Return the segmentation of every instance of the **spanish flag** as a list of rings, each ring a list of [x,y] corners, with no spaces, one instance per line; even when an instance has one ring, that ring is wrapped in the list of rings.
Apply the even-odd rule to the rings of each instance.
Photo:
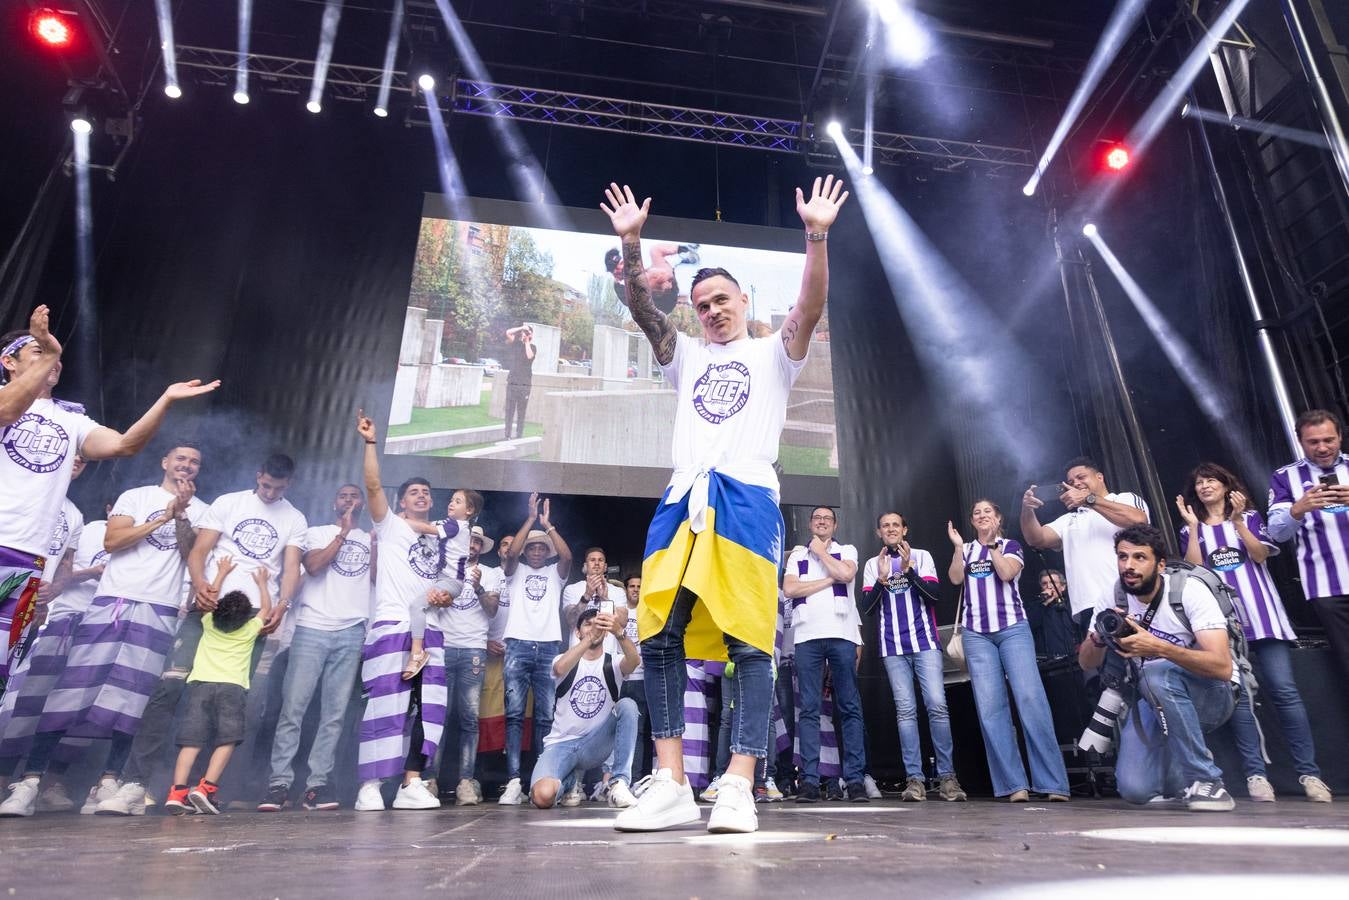
[[[673,487],[668,490],[649,528],[642,572],[642,593],[638,613],[639,638],[644,640],[662,631],[680,588],[687,589],[699,598],[684,637],[687,658],[726,661],[725,633],[771,655],[774,649],[778,597],[777,576],[786,531],[775,493],[768,488],[744,483],[715,470],[700,473],[697,481],[677,502],[668,502]]]

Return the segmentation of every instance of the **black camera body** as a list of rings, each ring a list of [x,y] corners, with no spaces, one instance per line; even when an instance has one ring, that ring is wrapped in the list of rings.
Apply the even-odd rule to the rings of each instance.
[[[1107,608],[1099,612],[1096,617],[1094,626],[1097,634],[1111,646],[1120,638],[1130,635],[1136,631],[1135,625],[1130,623],[1123,612],[1114,608]]]

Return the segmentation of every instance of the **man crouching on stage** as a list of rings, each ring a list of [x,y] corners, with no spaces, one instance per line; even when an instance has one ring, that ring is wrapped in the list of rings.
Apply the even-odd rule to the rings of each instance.
[[[629,188],[611,184],[602,205],[622,243],[628,311],[648,338],[667,381],[677,392],[672,478],[649,528],[644,558],[638,620],[646,693],[660,769],[636,804],[618,815],[614,826],[621,831],[659,830],[698,821],[701,817],[684,772],[682,746],[686,656],[733,661],[736,666],[732,755],[707,826],[709,832],[753,832],[758,828],[752,788],[757,759],[766,757],[773,685],[772,659],[784,525],[778,506],[778,481],[774,468],[790,390],[804,366],[812,332],[822,315],[828,290],[827,233],[848,195],[832,176],[816,179],[809,199],[796,190],[797,208],[806,230],[806,259],[800,296],[778,333],[753,340],[746,329],[749,299],[729,271],[701,269],[693,279],[689,297],[703,329],[705,344],[680,334],[654,303],[642,268],[640,234],[650,207],[650,198],[639,204]]]

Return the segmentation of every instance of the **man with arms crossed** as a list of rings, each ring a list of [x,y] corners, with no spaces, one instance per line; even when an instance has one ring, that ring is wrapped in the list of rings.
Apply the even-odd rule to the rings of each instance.
[[[816,180],[809,199],[797,189],[797,210],[806,229],[806,259],[800,296],[778,335],[752,340],[747,332],[748,297],[725,269],[702,269],[695,276],[689,295],[706,340],[704,345],[681,334],[655,304],[641,264],[640,232],[649,212],[650,198],[639,204],[630,189],[611,183],[603,207],[622,242],[628,310],[649,339],[666,380],[677,390],[672,479],[649,529],[643,568],[643,595],[638,611],[647,698],[657,750],[658,771],[637,805],[621,812],[614,824],[620,830],[658,830],[698,821],[701,816],[684,773],[682,743],[686,653],[690,657],[734,661],[738,726],[732,740],[732,759],[719,784],[719,794],[707,827],[712,832],[752,832],[758,828],[752,789],[757,761],[767,754],[773,682],[772,663],[777,607],[777,578],[785,529],[778,506],[778,481],[774,468],[790,389],[804,366],[812,331],[823,314],[828,288],[827,233],[848,195],[832,176]]]

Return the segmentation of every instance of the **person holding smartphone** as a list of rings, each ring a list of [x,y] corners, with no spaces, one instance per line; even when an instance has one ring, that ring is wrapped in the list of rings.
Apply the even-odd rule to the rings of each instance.
[[[1304,458],[1274,471],[1270,481],[1268,533],[1277,542],[1297,541],[1297,559],[1304,593],[1313,606],[1326,631],[1327,638],[1343,672],[1349,678],[1349,537],[1349,457],[1342,452],[1342,424],[1333,412],[1317,408],[1301,414],[1294,423]]]

